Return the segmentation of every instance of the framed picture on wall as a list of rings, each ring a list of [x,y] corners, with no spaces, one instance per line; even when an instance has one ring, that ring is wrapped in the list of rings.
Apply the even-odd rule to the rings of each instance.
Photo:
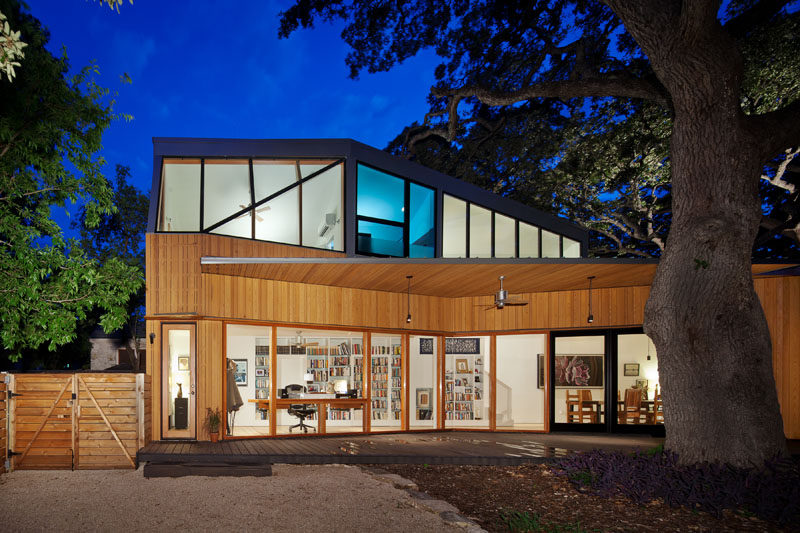
[[[255,375],[258,377],[262,377],[266,375],[265,369],[261,368],[256,368],[255,371]]]
[[[456,359],[456,373],[462,374],[466,373],[470,373],[470,368],[469,370],[468,362],[466,358],[462,358],[464,359]]]
[[[624,376],[635,377],[639,377],[639,369],[640,365],[637,363],[625,363],[624,366]]]
[[[235,382],[239,387],[246,386],[248,382],[247,365],[247,359],[232,359],[236,366],[234,376]]]
[[[189,369],[189,356],[187,355],[185,356],[178,356],[178,370],[181,371],[188,371]]]
[[[538,375],[537,384],[537,389],[543,389],[545,385],[545,354],[537,354],[537,377]]]
[[[434,338],[426,338],[424,337],[419,339],[420,345],[419,350],[420,354],[434,354]]]
[[[432,388],[416,388],[416,403],[417,409],[431,409],[432,402],[431,400],[432,392]]]
[[[578,354],[574,355],[555,355],[555,383],[556,387],[566,388],[579,387],[602,387],[604,384],[604,355],[597,355]]]

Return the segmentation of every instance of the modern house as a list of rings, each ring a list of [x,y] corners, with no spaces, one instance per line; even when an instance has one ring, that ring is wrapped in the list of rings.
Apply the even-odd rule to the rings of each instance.
[[[311,434],[462,429],[497,431],[657,431],[662,421],[657,352],[640,327],[656,262],[587,258],[587,233],[573,224],[351,140],[237,140],[155,138],[154,169],[147,239],[147,372],[153,376],[153,439],[209,439],[203,422],[207,408],[218,408],[229,415],[223,438],[265,437],[302,432]],[[800,399],[795,392],[800,381],[800,340],[795,326],[800,322],[800,276],[770,273],[776,265],[753,265],[753,275],[772,330],[775,371],[787,436],[800,438]]]

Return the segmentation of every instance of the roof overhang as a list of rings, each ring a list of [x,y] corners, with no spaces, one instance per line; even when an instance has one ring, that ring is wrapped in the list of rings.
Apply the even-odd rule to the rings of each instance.
[[[203,273],[342,287],[393,292],[406,292],[408,275],[412,276],[412,293],[440,297],[458,297],[492,295],[499,287],[498,276],[505,275],[505,288],[513,293],[525,293],[588,289],[588,276],[594,276],[593,288],[607,288],[651,285],[658,260],[641,260],[581,258],[571,259],[422,259],[396,258],[281,258],[201,257],[201,269]],[[763,274],[789,265],[762,265],[753,265],[753,275]]]

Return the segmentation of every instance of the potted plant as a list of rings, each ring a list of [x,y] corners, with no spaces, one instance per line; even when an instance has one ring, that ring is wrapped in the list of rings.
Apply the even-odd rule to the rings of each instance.
[[[207,408],[205,423],[205,428],[209,431],[211,442],[217,442],[219,438],[219,428],[222,420],[222,416],[219,408],[212,410],[211,408]]]

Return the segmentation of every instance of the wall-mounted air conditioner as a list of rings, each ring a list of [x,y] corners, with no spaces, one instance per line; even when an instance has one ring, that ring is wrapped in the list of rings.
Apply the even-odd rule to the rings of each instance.
[[[337,220],[336,213],[326,213],[324,219],[318,228],[318,235],[323,238],[329,230],[338,222]]]

